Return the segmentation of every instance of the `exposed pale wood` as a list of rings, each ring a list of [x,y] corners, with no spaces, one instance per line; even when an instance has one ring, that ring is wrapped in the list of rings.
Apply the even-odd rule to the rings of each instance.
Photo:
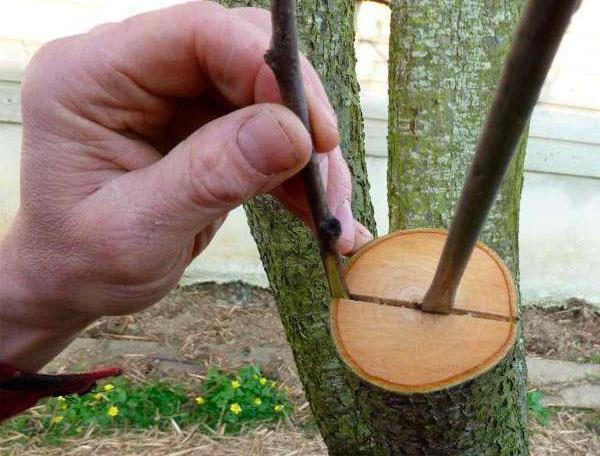
[[[346,268],[346,278],[351,293],[379,298],[421,302],[432,280],[446,237],[446,231],[431,229],[416,229],[396,232],[376,240],[353,256]],[[509,317],[515,317],[514,287],[510,274],[497,255],[482,243],[478,243],[471,257],[458,290],[454,308],[492,313]]]
[[[475,317],[468,314],[439,315],[426,313],[416,309],[356,300],[334,300],[332,304],[331,322],[334,339],[342,358],[361,377],[384,388],[405,393],[432,391],[449,387],[475,377],[497,364],[513,345],[515,337],[516,295],[515,287],[509,272],[497,255],[483,244],[478,243],[468,264],[457,294],[455,309],[492,314],[492,318]],[[376,299],[403,301],[420,303],[433,277],[447,234],[442,230],[418,229],[397,232],[372,242],[352,257],[346,268],[346,280],[351,294],[369,296]],[[502,321],[494,316],[509,320]]]

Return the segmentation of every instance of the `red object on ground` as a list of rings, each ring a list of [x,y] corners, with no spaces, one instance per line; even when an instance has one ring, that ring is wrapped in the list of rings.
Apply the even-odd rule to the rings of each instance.
[[[96,386],[96,380],[119,375],[123,372],[118,368],[108,368],[87,373],[77,374],[52,375],[24,372],[0,362],[0,422],[31,407],[44,397],[74,394],[85,394]]]

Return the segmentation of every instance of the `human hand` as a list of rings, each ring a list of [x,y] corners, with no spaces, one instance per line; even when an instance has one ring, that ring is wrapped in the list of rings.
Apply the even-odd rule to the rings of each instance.
[[[206,246],[231,209],[257,194],[271,192],[307,223],[309,218],[301,184],[295,175],[309,160],[312,140],[298,119],[281,105],[275,78],[263,59],[271,37],[268,12],[254,9],[227,10],[211,2],[196,2],[145,14],[120,23],[103,25],[83,35],[62,39],[44,46],[32,60],[22,85],[23,129],[21,205],[11,229],[1,244],[0,313],[3,329],[0,338],[0,361],[19,361],[22,368],[37,369],[56,354],[81,329],[99,316],[132,313],[158,301],[177,283],[187,265]],[[371,238],[365,228],[353,220],[350,208],[351,177],[339,151],[336,118],[313,67],[303,58],[303,72],[315,147],[321,154],[321,167],[332,212],[342,221],[341,253],[353,251]]]

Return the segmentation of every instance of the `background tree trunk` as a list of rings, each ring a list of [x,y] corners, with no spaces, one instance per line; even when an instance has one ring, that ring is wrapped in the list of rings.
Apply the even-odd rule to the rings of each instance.
[[[392,10],[389,79],[390,93],[388,138],[389,148],[388,192],[391,230],[418,227],[448,228],[467,171],[474,153],[476,141],[500,73],[523,2],[519,0],[394,0]],[[528,453],[526,434],[526,374],[523,343],[521,337],[510,356],[490,372],[467,384],[436,394],[399,398],[393,403],[404,416],[401,426],[407,437],[403,447],[406,454],[524,455]],[[484,227],[481,239],[498,252],[518,280],[518,219],[526,139],[524,135],[498,198]]]
[[[522,396],[525,376],[522,346],[507,361],[482,379],[443,393],[405,396],[390,393],[362,382],[345,366],[338,356],[329,332],[329,295],[316,245],[308,230],[280,207],[272,198],[258,198],[246,205],[246,212],[261,255],[315,420],[332,455],[388,455],[407,454],[518,455],[526,453],[525,412]],[[393,84],[399,84],[391,105],[392,158],[390,173],[391,179],[401,178],[399,185],[391,188],[393,226],[423,225],[446,226],[490,94],[516,18],[518,2],[470,1],[398,2],[395,9]],[[355,71],[353,18],[354,4],[352,0],[298,0],[301,45],[321,76],[339,117],[343,149],[354,179],[353,208],[356,216],[374,232],[375,228],[364,159],[362,122]],[[521,165],[513,169],[514,192],[505,192],[486,231],[486,240],[500,251],[513,269],[516,263],[516,211],[520,186]],[[447,76],[438,69],[430,78],[426,59],[414,54],[412,46],[429,38],[429,51],[449,64]],[[422,107],[431,111],[439,125],[430,128],[427,143],[407,142],[416,127],[424,137],[426,116],[404,115]],[[419,185],[412,179],[416,172],[431,172],[425,195],[404,199],[404,207],[398,203],[404,188]],[[419,86],[435,80],[433,76],[450,84],[445,97],[427,96],[432,87]],[[398,51],[424,65],[405,66],[402,73],[396,66],[403,66]],[[413,169],[413,174],[403,173],[399,167],[406,154],[410,155],[407,165]],[[447,42],[436,49],[436,33],[442,35]],[[421,14],[421,3],[430,12],[437,12],[434,18]],[[435,142],[437,153],[424,153]],[[260,0],[252,5],[268,7],[268,2]],[[441,142],[441,130],[452,138]],[[223,1],[228,4],[245,5],[249,2]],[[435,110],[429,105],[436,100],[440,107]],[[472,67],[470,76],[460,71]],[[432,165],[443,166],[438,173]],[[444,196],[438,201],[435,191]],[[413,154],[423,150],[421,158]],[[400,224],[398,215],[405,217]]]

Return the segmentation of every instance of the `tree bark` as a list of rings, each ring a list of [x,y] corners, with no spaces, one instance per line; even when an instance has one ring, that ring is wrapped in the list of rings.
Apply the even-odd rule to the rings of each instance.
[[[369,419],[362,410],[361,398],[357,393],[359,380],[339,358],[330,334],[329,315],[330,296],[316,242],[310,232],[272,198],[262,196],[245,205],[250,227],[259,249],[289,342],[294,354],[296,365],[317,424],[331,454],[360,455],[379,454]],[[375,225],[364,156],[364,139],[357,81],[355,71],[353,16],[355,3],[351,0],[298,0],[298,22],[301,48],[311,61],[320,75],[337,114],[340,128],[342,149],[351,170],[353,181],[352,205],[355,216],[375,234]],[[255,6],[269,7],[269,1],[260,0],[251,3]],[[249,4],[246,2],[236,2],[237,6]]]
[[[304,226],[286,212],[270,197],[256,199],[245,206],[252,232],[257,243],[316,423],[331,455],[526,455],[525,412],[523,397],[525,375],[522,344],[505,362],[481,379],[441,393],[402,396],[385,391],[361,381],[339,358],[331,337],[329,315],[330,296],[315,240]],[[447,226],[452,206],[460,188],[486,104],[489,100],[518,10],[517,2],[454,1],[439,2],[414,1],[396,3],[394,33],[395,59],[391,68],[392,84],[398,84],[398,91],[393,91],[391,129],[393,159],[390,163],[392,215],[393,226]],[[299,26],[301,47],[316,67],[338,114],[344,152],[353,176],[353,209],[356,216],[374,232],[375,227],[364,158],[362,121],[355,70],[353,19],[354,5],[353,0],[299,0]],[[513,270],[516,264],[516,243],[517,209],[522,170],[522,155],[514,167],[509,181],[517,190],[503,194],[486,230],[486,240],[500,252]],[[429,53],[444,57],[435,72],[417,52],[425,37]],[[444,97],[428,96],[428,76],[450,85]],[[431,117],[417,117],[421,106],[438,115],[436,129],[424,122]],[[430,134],[424,143],[409,143],[416,128]],[[431,149],[437,153],[421,154],[427,165],[423,166],[416,152]],[[424,176],[426,195],[414,190]],[[420,13],[434,10],[435,2],[439,14],[431,18]],[[400,160],[405,161],[410,173],[399,172]],[[435,31],[445,40],[438,50]],[[412,58],[409,66],[401,62],[400,55]],[[252,5],[268,7],[268,1],[258,0]],[[250,3],[227,1],[228,5],[246,5]],[[442,72],[444,61],[454,64]],[[445,138],[441,131],[452,134],[452,140]],[[473,66],[470,76],[461,71]],[[401,192],[409,190],[410,197],[405,198]],[[445,169],[435,170],[433,166],[445,165]],[[469,42],[470,50],[460,48]]]
[[[392,27],[390,41],[389,167],[388,172],[388,187],[391,230],[424,226],[448,228],[467,171],[473,156],[478,135],[498,79],[523,2],[519,0],[498,1],[484,0],[394,0],[392,7]],[[384,401],[405,414],[396,430],[406,435],[400,454],[528,455],[526,432],[526,374],[523,343],[520,337],[512,353],[496,367],[481,377],[460,386],[434,394],[399,397]],[[518,220],[525,148],[524,134],[497,200],[483,229],[481,240],[497,251],[512,271],[518,283]]]

